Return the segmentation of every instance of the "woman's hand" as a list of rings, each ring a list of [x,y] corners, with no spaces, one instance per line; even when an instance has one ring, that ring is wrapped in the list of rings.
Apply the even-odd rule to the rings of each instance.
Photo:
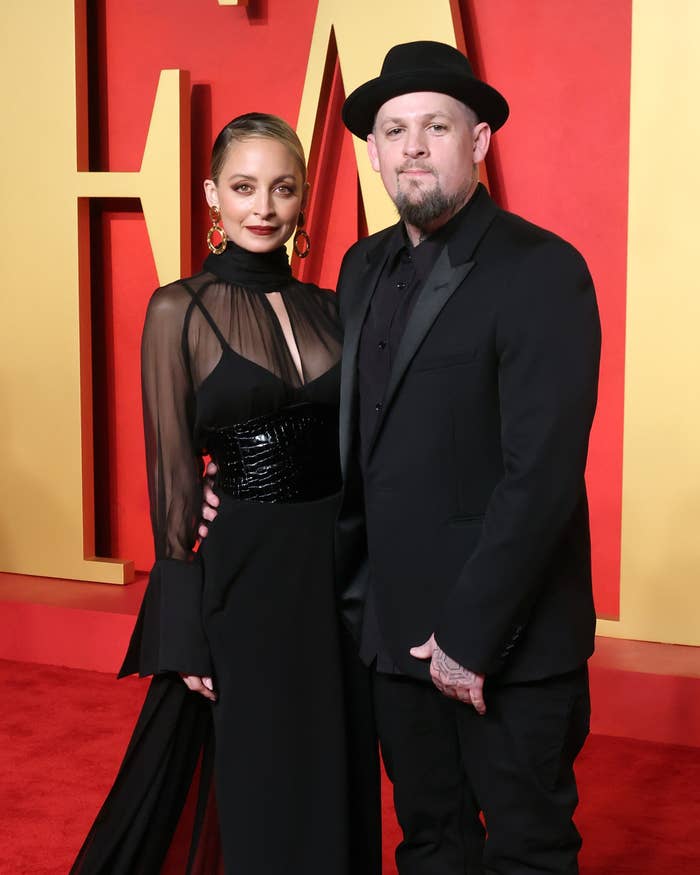
[[[213,479],[218,470],[217,466],[211,461],[207,466],[203,489],[203,493],[204,503],[202,507],[202,516],[203,522],[199,525],[198,532],[199,536],[203,539],[207,537],[208,533],[208,527],[204,521],[211,522],[216,518],[220,501],[213,490]]]
[[[213,690],[213,682],[211,677],[203,677],[192,675],[181,674],[182,679],[186,685],[191,691],[199,693],[212,702],[216,701],[217,697]]]

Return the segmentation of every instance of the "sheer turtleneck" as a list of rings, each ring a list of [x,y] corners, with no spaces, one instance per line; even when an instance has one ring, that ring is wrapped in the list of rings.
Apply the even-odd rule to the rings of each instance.
[[[250,290],[268,292],[273,290],[278,291],[289,285],[293,280],[286,249],[284,245],[270,252],[258,253],[252,252],[241,247],[229,240],[225,250],[220,255],[210,254],[204,262],[204,269],[218,278]]]

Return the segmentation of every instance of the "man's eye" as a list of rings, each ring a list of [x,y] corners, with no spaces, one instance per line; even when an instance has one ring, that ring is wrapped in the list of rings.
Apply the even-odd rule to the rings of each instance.
[[[387,138],[388,137],[393,137],[397,136],[401,133],[403,129],[397,127],[395,128],[389,129],[386,133]]]
[[[441,133],[447,131],[447,126],[443,124],[437,123],[433,123],[430,127],[434,132]]]

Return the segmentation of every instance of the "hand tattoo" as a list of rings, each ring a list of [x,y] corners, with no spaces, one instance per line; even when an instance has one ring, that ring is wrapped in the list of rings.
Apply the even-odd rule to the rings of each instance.
[[[465,668],[447,655],[444,651],[437,647],[433,654],[432,663],[443,683],[449,686],[463,685],[470,686],[476,682],[477,678],[476,673]]]
[[[479,714],[483,715],[486,711],[483,693],[484,676],[465,668],[447,655],[437,644],[432,656],[430,673],[434,684],[443,694],[466,704],[472,705]]]

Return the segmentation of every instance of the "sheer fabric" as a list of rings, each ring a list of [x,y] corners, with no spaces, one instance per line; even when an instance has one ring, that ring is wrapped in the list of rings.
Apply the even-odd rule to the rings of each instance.
[[[147,467],[156,558],[191,561],[201,509],[202,455],[206,453],[205,432],[208,427],[242,421],[277,409],[300,399],[304,388],[326,374],[340,360],[341,340],[334,294],[293,281],[280,291],[301,360],[302,381],[275,313],[265,292],[247,289],[206,272],[162,288],[154,294],[148,308],[142,343],[142,375]],[[243,358],[243,365],[261,370],[250,392],[231,392],[225,400],[212,383],[227,354]],[[213,326],[195,301],[200,301],[213,321]]]

